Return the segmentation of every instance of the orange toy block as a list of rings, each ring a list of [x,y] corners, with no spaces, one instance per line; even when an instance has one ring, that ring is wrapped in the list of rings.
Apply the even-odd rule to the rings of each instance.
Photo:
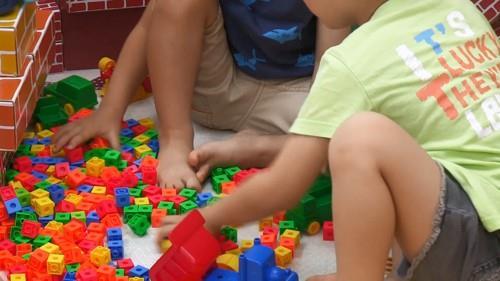
[[[98,276],[98,280],[103,281],[115,281],[116,279],[116,270],[114,267],[107,265],[102,265],[98,268],[97,272]]]
[[[28,261],[28,268],[35,271],[41,272],[45,272],[46,270],[46,265],[49,254],[41,249],[38,249],[33,252],[32,253]]]
[[[23,243],[21,244],[17,244],[16,247],[16,255],[21,257],[26,254],[32,252],[32,245],[28,243]]]
[[[116,213],[112,213],[114,214],[107,214],[102,221],[102,222],[107,228],[120,227],[122,226],[122,223],[120,215]]]
[[[279,245],[287,248],[291,250],[292,252],[292,256],[294,256],[295,250],[296,248],[295,241],[293,238],[287,237],[282,237],[281,236]]]
[[[106,233],[106,227],[105,225],[101,223],[97,223],[93,222],[88,225],[87,230],[89,232],[94,232],[105,235],[104,234]]]
[[[233,181],[229,181],[231,182],[225,182],[221,184],[222,193],[227,194],[231,194],[236,188],[236,183]]]
[[[75,169],[69,173],[66,179],[66,183],[70,188],[75,189],[80,185],[83,183],[86,178],[86,174],[84,173],[79,169]]]
[[[86,240],[88,240],[96,242],[97,244],[102,246],[104,242],[104,234],[100,233],[93,232],[89,232],[85,237]]]
[[[163,188],[162,191],[162,196],[163,196],[167,199],[171,197],[173,197],[177,195],[177,192],[175,188]]]
[[[82,223],[74,219],[73,219],[63,227],[65,236],[72,241],[79,241],[83,238],[85,230],[85,229]]]
[[[271,234],[262,234],[261,237],[261,243],[264,247],[265,246],[269,247],[273,249],[276,248],[277,240],[276,242],[276,237],[274,234],[270,233]]]
[[[163,221],[163,218],[167,216],[167,210],[163,209],[154,209],[152,213],[151,218],[152,227],[156,228],[161,226]]]

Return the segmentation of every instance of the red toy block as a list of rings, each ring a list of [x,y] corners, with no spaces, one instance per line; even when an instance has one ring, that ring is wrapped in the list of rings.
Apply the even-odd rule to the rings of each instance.
[[[101,178],[104,182],[108,182],[115,178],[117,178],[121,177],[121,175],[119,171],[116,167],[112,166],[110,167],[104,167],[101,174]]]
[[[270,234],[274,236],[275,238],[275,240],[277,240],[279,233],[279,229],[275,227],[267,226],[263,228],[262,234]]]
[[[27,273],[28,271],[27,265],[25,264],[17,264],[9,268],[8,269],[9,274],[14,274]]]
[[[6,264],[8,261],[12,256],[12,255],[9,251],[5,250],[0,250],[0,270],[5,270],[7,269]]]
[[[39,272],[45,272],[46,270],[46,265],[49,254],[41,249],[36,249],[30,256],[30,257],[28,261],[28,268],[31,270]]]
[[[66,244],[69,246],[66,246],[62,247],[60,244],[61,252],[64,254],[66,263],[69,264],[75,263],[79,263],[83,262],[84,258],[83,252],[80,248],[73,244]]]
[[[16,247],[16,255],[21,257],[26,254],[32,252],[32,245],[28,243],[23,243],[21,244],[17,244]]]
[[[134,132],[134,136],[135,134],[136,136],[144,133],[148,130],[147,127],[141,125],[137,125],[133,127],[130,129]]]
[[[153,157],[149,155],[146,155],[141,162],[140,167],[138,168],[142,169],[144,167],[150,167],[157,168],[159,161]]]
[[[161,195],[161,191],[162,192],[160,187],[152,185],[150,185],[143,189],[142,195],[148,197],[153,195],[157,195],[157,194]]]
[[[84,182],[86,184],[93,186],[104,186],[105,184],[104,180],[103,180],[100,178],[96,178],[87,176],[87,177]]]
[[[116,279],[115,274],[116,276],[116,270],[114,267],[107,265],[103,265],[99,267],[97,271],[98,279],[100,281],[115,281]]]
[[[120,215],[117,213],[112,213],[114,214],[109,214],[104,217],[101,221],[107,228],[120,227],[123,225],[121,219]]]
[[[213,264],[215,260],[221,253],[220,245],[213,235],[209,231],[204,228],[205,221],[199,211],[194,210],[185,217],[170,234],[169,238],[172,243],[170,250],[161,257],[153,266],[150,271],[150,278],[155,281],[188,280],[202,280],[203,275],[208,271]]]
[[[292,252],[292,256],[294,256],[296,246],[295,243],[294,239],[289,237],[281,237],[280,240],[280,246],[282,246],[291,250]]]
[[[105,235],[101,233],[92,232],[88,232],[83,241],[88,240],[96,242],[98,246],[99,245],[102,246],[104,242],[104,239]]]
[[[157,172],[156,168],[146,166],[141,168],[142,176],[142,180],[145,184],[156,185],[157,183]]]
[[[286,211],[280,211],[282,212],[278,212],[273,215],[273,223],[274,223],[278,225],[280,221],[283,221],[284,220],[286,215]]]
[[[116,277],[115,281],[128,281],[129,279],[129,277],[125,276],[116,276]]]
[[[100,218],[104,218],[105,216],[109,214],[118,213],[118,209],[117,209],[115,201],[111,200],[105,200],[101,202],[100,202],[97,207],[96,210],[97,213]]]
[[[225,240],[225,238],[224,238],[222,243],[221,241],[221,246],[222,252],[225,252],[236,249],[239,247],[238,244],[237,244],[231,240]]]
[[[70,170],[70,166],[68,162],[63,162],[55,165],[55,172],[54,176],[60,179],[62,179],[66,177],[69,174]]]
[[[121,183],[123,187],[127,187],[131,188],[137,186],[138,182],[138,178],[137,177],[134,173],[126,171],[125,170],[122,174]]]
[[[151,196],[148,196],[148,198],[150,202],[150,204],[152,204],[154,208],[157,208],[158,204],[162,201],[163,201],[163,196],[159,194]]]
[[[3,201],[4,202],[5,202],[11,199],[16,198],[16,194],[14,191],[12,187],[8,186],[4,187],[1,187],[0,190],[0,196]]]
[[[66,183],[70,188],[75,189],[79,186],[82,185],[85,180],[86,176],[86,174],[81,171],[79,170],[81,169],[75,169],[69,173],[66,179]]]
[[[84,211],[86,215],[87,214],[94,209],[94,204],[87,202],[81,202],[76,206],[76,210],[79,211]]]
[[[97,223],[93,222],[88,225],[87,231],[89,232],[93,232],[101,234],[106,234],[106,227],[105,225],[101,223]]]
[[[5,226],[0,226],[0,240],[8,239],[9,237],[9,232],[7,227]]]
[[[130,258],[128,258],[126,259],[118,260],[117,263],[118,268],[123,269],[125,270],[125,274],[128,274],[129,270],[133,268],[135,266],[133,262]]]
[[[123,170],[123,173],[128,172],[126,173],[131,173],[135,174],[135,173],[139,172],[139,168],[135,165],[130,165],[132,166],[129,166]]]
[[[84,253],[88,254],[99,245],[98,244],[96,241],[89,240],[85,240],[85,239],[79,242],[81,243],[78,243],[78,246]]]
[[[334,241],[334,225],[332,221],[325,221],[323,224],[323,240],[326,241]]]
[[[72,212],[76,210],[76,208],[74,204],[65,200],[62,200],[56,205],[55,210],[57,212],[61,212],[68,213]]]
[[[15,244],[10,240],[3,240],[1,241],[0,242],[0,250],[5,250],[9,251],[12,255],[15,255],[16,253],[16,244]]]
[[[84,159],[84,152],[82,147],[80,146],[78,146],[77,148],[71,149],[64,148],[65,154],[67,159],[72,163],[80,161]]]
[[[65,236],[72,241],[77,242],[82,240],[84,236],[85,230],[85,229],[81,222],[77,220],[73,219],[63,227],[64,233]]]
[[[78,271],[76,275],[77,280],[82,281],[98,281],[98,276],[96,270],[95,270],[92,268],[85,268]]]
[[[275,249],[277,243],[275,235],[271,233],[267,233],[269,234],[262,234],[261,237],[261,244],[264,246],[270,247],[271,249]]]
[[[134,162],[135,158],[133,154],[131,153],[125,152],[123,152],[121,153],[122,159],[123,160],[127,161],[128,165],[130,165]]]
[[[25,264],[26,264],[26,262],[23,258],[16,256],[9,256],[4,262],[5,267],[6,265],[6,269],[10,268],[16,265]]]
[[[21,234],[24,236],[33,239],[37,236],[42,226],[41,227],[41,223],[34,221],[26,220],[22,222]]]
[[[103,148],[109,148],[110,146],[109,142],[105,139],[101,137],[95,137],[90,144],[90,148],[94,149]]]
[[[22,172],[31,173],[32,169],[32,162],[30,157],[26,156],[21,156],[23,157],[19,157],[14,160],[13,167],[20,172]]]
[[[163,221],[163,218],[167,216],[167,210],[163,209],[154,209],[151,216],[151,223],[153,228],[156,228],[161,226]]]
[[[180,204],[187,200],[185,197],[178,195],[175,196],[167,198],[167,201],[173,202],[176,209],[179,210],[180,206]]]
[[[49,166],[45,164],[37,164],[33,166],[33,170],[41,173],[46,173],[47,170]]]

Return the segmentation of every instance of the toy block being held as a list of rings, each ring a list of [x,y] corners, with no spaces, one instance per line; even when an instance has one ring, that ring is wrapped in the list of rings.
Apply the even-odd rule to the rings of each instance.
[[[207,272],[221,252],[219,242],[215,238],[204,226],[205,221],[197,209],[188,214],[184,220],[179,223],[169,236],[169,239],[172,243],[170,250],[161,257],[153,266],[150,272],[150,276],[153,281],[178,281],[201,280],[203,275]]]

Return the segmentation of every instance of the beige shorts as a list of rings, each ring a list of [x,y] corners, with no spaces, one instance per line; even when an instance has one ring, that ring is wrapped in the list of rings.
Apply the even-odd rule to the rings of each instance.
[[[202,59],[193,97],[192,116],[194,121],[210,128],[239,131],[245,129],[251,129],[267,133],[286,133],[294,120],[309,91],[311,81],[311,77],[289,80],[257,80],[245,74],[235,66],[227,41],[222,13],[220,11],[216,21],[205,30],[204,49],[202,55]]]

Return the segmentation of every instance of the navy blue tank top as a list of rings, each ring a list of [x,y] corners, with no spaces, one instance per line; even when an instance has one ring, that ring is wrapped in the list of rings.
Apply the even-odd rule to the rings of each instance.
[[[258,79],[269,79],[298,78],[312,75],[315,61],[314,57],[316,33],[316,19],[303,2],[303,0],[220,0],[224,18],[226,31],[231,51],[236,65],[247,74]]]

